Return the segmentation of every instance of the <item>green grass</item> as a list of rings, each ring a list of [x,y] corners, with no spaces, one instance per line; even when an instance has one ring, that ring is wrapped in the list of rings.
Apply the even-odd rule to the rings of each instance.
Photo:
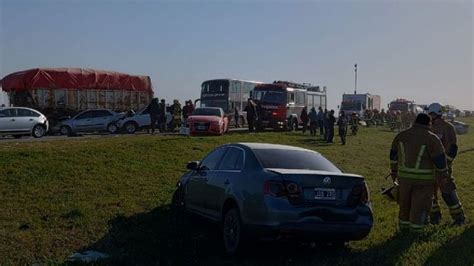
[[[193,138],[170,136],[124,136],[100,139],[75,139],[63,141],[24,143],[0,143],[0,263],[20,264],[39,262],[62,263],[73,253],[80,250],[95,249],[113,255],[108,263],[184,265],[194,264],[207,265],[346,265],[350,264],[405,265],[473,265],[474,261],[474,181],[474,119],[465,119],[471,126],[471,133],[459,137],[460,154],[455,163],[454,174],[457,181],[459,193],[468,217],[468,225],[458,228],[451,228],[449,215],[443,203],[443,225],[428,227],[423,235],[415,239],[397,234],[397,205],[387,201],[378,194],[380,187],[388,184],[383,178],[388,172],[388,149],[394,134],[384,129],[362,129],[357,137],[349,137],[347,146],[337,144],[329,146],[299,132],[292,133],[233,134],[222,137]],[[229,142],[264,142],[294,145],[319,151],[346,171],[364,175],[369,183],[376,224],[369,236],[362,241],[350,243],[348,248],[340,252],[322,247],[313,249],[286,243],[259,244],[246,255],[233,260],[222,256],[217,228],[197,219],[178,223],[170,215],[169,204],[175,183],[184,171],[186,161],[201,158],[214,147]]]

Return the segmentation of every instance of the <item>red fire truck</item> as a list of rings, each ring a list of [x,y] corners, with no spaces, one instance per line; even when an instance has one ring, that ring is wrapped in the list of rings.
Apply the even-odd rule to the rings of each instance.
[[[300,115],[303,108],[307,106],[308,113],[312,107],[325,109],[327,105],[326,87],[314,86],[307,83],[300,84],[286,81],[276,81],[269,84],[260,84],[255,87],[252,97],[256,102],[260,111],[259,124],[262,128],[267,128],[296,130],[301,123]]]

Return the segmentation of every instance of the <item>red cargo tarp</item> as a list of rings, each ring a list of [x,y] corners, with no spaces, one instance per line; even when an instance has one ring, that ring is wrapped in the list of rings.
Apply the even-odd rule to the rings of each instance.
[[[90,69],[72,68],[37,68],[13,73],[6,76],[0,81],[1,86],[3,91],[9,92],[14,91],[23,91],[41,88],[62,89],[85,89],[108,90],[140,91],[153,92],[150,76],[143,76],[131,75],[123,73]]]

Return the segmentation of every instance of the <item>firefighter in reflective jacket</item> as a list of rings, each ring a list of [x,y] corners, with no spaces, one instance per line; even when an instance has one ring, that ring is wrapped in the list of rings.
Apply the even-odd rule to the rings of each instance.
[[[452,173],[452,164],[457,154],[458,149],[455,129],[453,125],[442,119],[442,105],[438,103],[434,103],[429,106],[428,112],[432,119],[432,131],[440,138],[445,150],[447,159],[448,171],[449,176],[446,183],[441,184],[437,184],[434,195],[433,205],[430,216],[430,222],[433,224],[438,224],[441,219],[441,214],[438,199],[438,189],[440,189],[442,197],[448,207],[451,216],[454,221],[454,225],[460,225],[464,224],[465,218],[464,212],[460,201],[456,191],[456,185]]]
[[[399,186],[399,226],[401,231],[410,230],[416,232],[422,231],[427,222],[432,203],[433,189],[435,183],[435,179],[445,179],[447,176],[447,165],[446,158],[443,146],[440,140],[435,134],[430,131],[430,117],[426,114],[419,114],[416,119],[415,123],[411,128],[400,133],[396,136],[392,143],[390,154],[391,166],[391,175],[394,180],[398,180]]]

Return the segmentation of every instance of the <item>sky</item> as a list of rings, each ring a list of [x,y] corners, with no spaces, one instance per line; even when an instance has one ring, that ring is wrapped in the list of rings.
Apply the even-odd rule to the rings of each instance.
[[[474,111],[473,60],[473,1],[438,1],[270,1],[187,1],[83,0],[0,0],[0,77],[16,71],[39,67],[79,67],[118,71],[133,74],[149,75],[152,79],[156,97],[168,99],[195,99],[199,97],[200,85],[204,80],[219,78],[231,78],[271,82],[275,80],[290,80],[296,82],[307,82],[328,87],[328,106],[335,109],[341,101],[343,93],[352,93],[354,89],[354,63],[358,63],[358,93],[380,94],[384,105],[396,98],[406,98],[425,104],[435,101]]]

